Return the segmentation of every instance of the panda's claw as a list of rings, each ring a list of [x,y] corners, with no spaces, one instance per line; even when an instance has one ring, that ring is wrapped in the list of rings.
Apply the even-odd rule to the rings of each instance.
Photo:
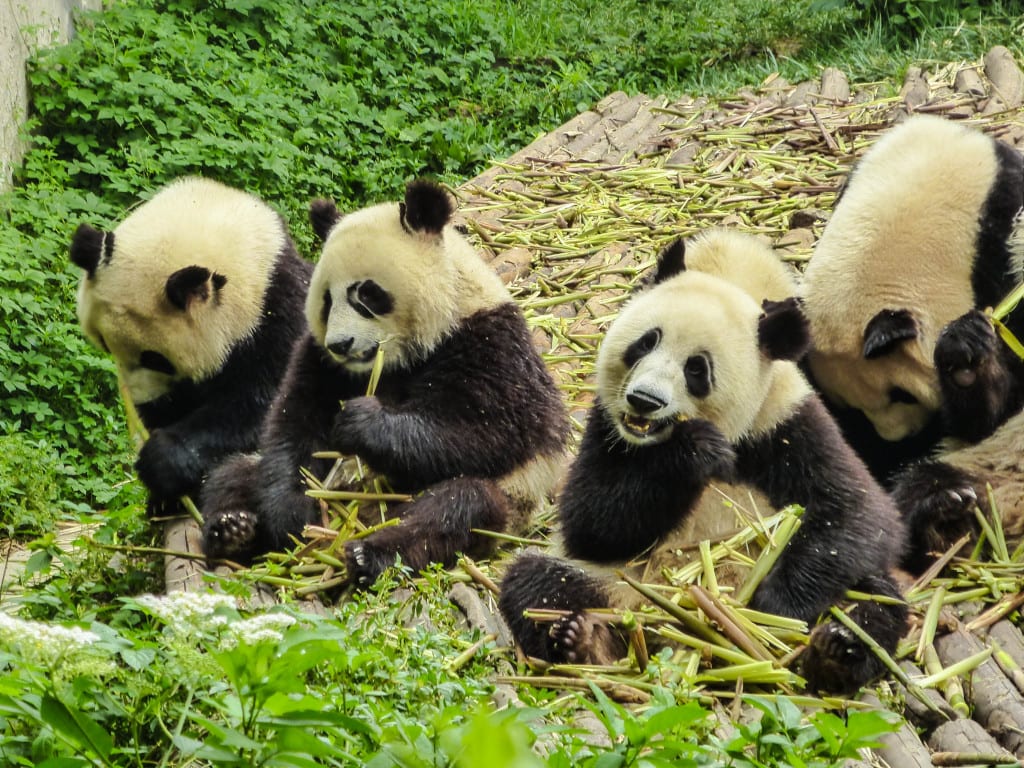
[[[256,538],[257,517],[245,509],[232,509],[220,512],[206,521],[203,530],[203,549],[208,559],[245,559],[252,548]]]

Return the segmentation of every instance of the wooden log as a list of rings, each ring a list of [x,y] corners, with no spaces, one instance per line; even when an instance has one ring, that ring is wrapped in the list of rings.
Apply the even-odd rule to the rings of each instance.
[[[970,698],[974,708],[974,719],[998,740],[1000,744],[1018,757],[1024,757],[1024,697],[1004,674],[993,659],[989,658],[977,666],[969,675]],[[935,640],[935,647],[944,665],[948,666],[983,650],[985,646],[978,638],[960,628]],[[967,751],[955,749],[943,751]],[[979,751],[976,747],[969,751]]]
[[[1000,746],[998,742],[976,721],[962,718],[941,725],[933,731],[927,740],[928,746],[937,753],[978,753],[983,752],[1003,757],[1012,762],[1015,757]]]
[[[893,768],[933,768],[928,749],[919,738],[915,728],[908,721],[904,721],[896,732],[883,734],[878,738],[882,745],[871,751]],[[879,710],[888,711],[873,692],[868,691],[862,695],[861,700]]]
[[[997,641],[999,645],[1019,666],[1024,667],[1024,636],[1018,628],[1006,618],[991,626],[987,635]]]
[[[165,556],[165,591],[169,593],[175,591],[194,591],[200,588],[203,582],[204,564],[202,559],[201,530],[197,522],[190,517],[170,521],[165,524],[164,535],[165,548],[170,551],[188,553],[196,556],[196,558],[187,558],[169,554]]]
[[[896,684],[903,697],[905,708],[905,714],[918,726],[926,730],[930,730],[949,720],[957,719],[959,716],[946,699],[934,688],[919,689],[935,707],[929,707],[900,684]],[[923,671],[907,659],[898,664],[912,681],[923,677]]]

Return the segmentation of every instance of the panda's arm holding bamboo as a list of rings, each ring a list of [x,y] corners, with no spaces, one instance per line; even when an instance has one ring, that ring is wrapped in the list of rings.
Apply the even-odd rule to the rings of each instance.
[[[366,389],[365,380],[350,374],[330,359],[308,333],[296,343],[281,387],[269,411],[261,441],[260,478],[257,503],[259,515],[257,535],[263,542],[262,550],[279,549],[289,546],[288,535],[299,535],[304,525],[315,519],[316,503],[305,495],[306,486],[301,475],[301,467],[309,468],[316,477],[324,477],[330,464],[328,460],[312,458],[316,451],[336,450],[331,440],[331,426],[342,401]]]
[[[670,438],[661,443],[638,448],[622,440],[599,400],[591,410],[578,456],[572,465],[566,485],[559,501],[561,531],[568,555],[601,562],[608,562],[638,555],[679,524],[699,498],[709,480],[730,476],[735,455],[727,439],[709,421],[693,420],[676,425]]]
[[[513,303],[507,303],[472,314],[422,363],[405,373],[402,391],[348,400],[335,419],[333,445],[345,453],[356,453],[399,487],[418,488],[458,475],[494,477],[507,473],[536,454],[538,445],[553,449],[563,443],[565,426],[563,411],[550,377],[534,352],[525,322]]]
[[[903,529],[896,507],[848,447],[817,395],[808,395],[790,418],[763,437],[742,440],[738,447],[738,477],[759,486],[775,507],[798,503],[805,508],[799,528],[754,596],[753,607],[775,613],[813,621],[827,606],[841,601],[847,588],[868,577],[886,573],[903,544]]]

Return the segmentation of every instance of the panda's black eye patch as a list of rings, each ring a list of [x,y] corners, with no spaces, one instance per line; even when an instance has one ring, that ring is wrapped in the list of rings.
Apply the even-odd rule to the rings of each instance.
[[[157,352],[148,350],[141,353],[139,363],[140,367],[145,368],[160,373],[172,376],[177,372],[174,366],[164,355]]]
[[[900,387],[892,387],[888,393],[891,403],[899,403],[911,405],[915,405],[919,402],[916,397],[906,390]]]
[[[321,320],[324,325],[327,324],[333,304],[333,299],[329,289],[326,289],[324,293],[321,312]]]
[[[358,290],[358,297],[361,303],[371,312],[377,316],[381,316],[389,314],[394,309],[394,305],[391,295],[383,288],[373,280],[368,280],[361,283]]]
[[[684,375],[689,393],[695,397],[704,398],[710,393],[712,382],[712,364],[709,356],[702,354],[698,354],[689,357],[684,364]]]
[[[349,284],[346,294],[349,305],[358,313],[365,318],[370,319],[388,314],[393,310],[393,301],[390,294],[375,282],[370,280]]]
[[[623,360],[626,366],[631,367],[657,347],[660,342],[662,333],[660,328],[654,328],[647,331],[641,336],[630,344],[623,354]]]

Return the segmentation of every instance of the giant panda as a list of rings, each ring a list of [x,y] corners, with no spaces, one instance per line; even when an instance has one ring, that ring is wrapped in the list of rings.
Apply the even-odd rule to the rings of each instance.
[[[596,360],[597,394],[576,459],[571,466],[557,506],[561,547],[570,560],[527,551],[509,567],[501,582],[500,611],[525,654],[554,662],[604,663],[624,655],[624,641],[607,625],[591,619],[583,609],[625,604],[621,592],[600,572],[642,556],[667,565],[679,545],[708,536],[722,517],[733,517],[719,502],[716,514],[707,497],[709,484],[722,480],[751,489],[776,508],[795,503],[805,507],[800,527],[752,598],[752,608],[811,622],[852,589],[897,598],[897,604],[861,603],[850,614],[891,652],[904,630],[908,611],[890,574],[900,550],[903,528],[895,506],[847,444],[796,365],[808,342],[806,323],[793,296],[794,282],[770,249],[747,235],[712,230],[687,245],[680,240],[661,254],[652,285],[632,297],[607,331]],[[844,627],[833,621],[815,629],[801,668],[812,689],[844,691],[856,688],[882,670],[877,658]],[[528,607],[569,610],[567,617],[546,628],[523,616]]]
[[[84,271],[78,292],[77,313],[86,338],[112,356],[140,418],[150,434],[136,461],[137,474],[149,491],[150,513],[173,513],[181,495],[197,496],[205,474],[225,456],[255,448],[264,416],[284,372],[291,346],[305,327],[304,306],[312,265],[298,257],[283,219],[259,198],[209,179],[188,176],[170,183],[108,232],[84,223],[77,227],[70,246],[70,260]]]
[[[1024,279],[1024,234],[1019,226],[1024,195],[1024,161],[1017,151],[975,129],[934,116],[916,116],[889,130],[857,163],[806,268],[802,302],[810,323],[812,343],[806,362],[810,376],[830,404],[852,444],[891,489],[908,522],[907,567],[918,572],[927,564],[929,551],[944,549],[974,521],[973,509],[991,482],[1009,525],[1018,529],[1024,510],[1020,479],[1024,470],[1024,363],[997,336],[983,310],[996,305]],[[1017,309],[1004,322],[1019,339],[1024,333],[1024,310]]]
[[[394,490],[418,495],[393,511],[402,522],[345,545],[348,579],[357,586],[368,585],[399,556],[403,565],[416,570],[436,562],[450,565],[457,551],[477,556],[488,551],[493,539],[472,529],[519,530],[562,473],[569,422],[557,388],[534,347],[523,315],[497,276],[452,224],[453,198],[442,186],[422,179],[408,184],[403,202],[376,205],[342,216],[332,202],[318,201],[310,208],[315,229],[324,241],[306,304],[309,331],[295,345],[282,386],[268,415],[258,454],[233,458],[212,474],[203,497],[203,547],[208,558],[242,561],[289,546],[307,524],[321,519],[317,504],[304,494],[301,466],[324,478],[331,463],[313,454],[328,449],[356,456],[386,478]],[[377,352],[383,349],[383,368],[374,395],[365,395]]]

